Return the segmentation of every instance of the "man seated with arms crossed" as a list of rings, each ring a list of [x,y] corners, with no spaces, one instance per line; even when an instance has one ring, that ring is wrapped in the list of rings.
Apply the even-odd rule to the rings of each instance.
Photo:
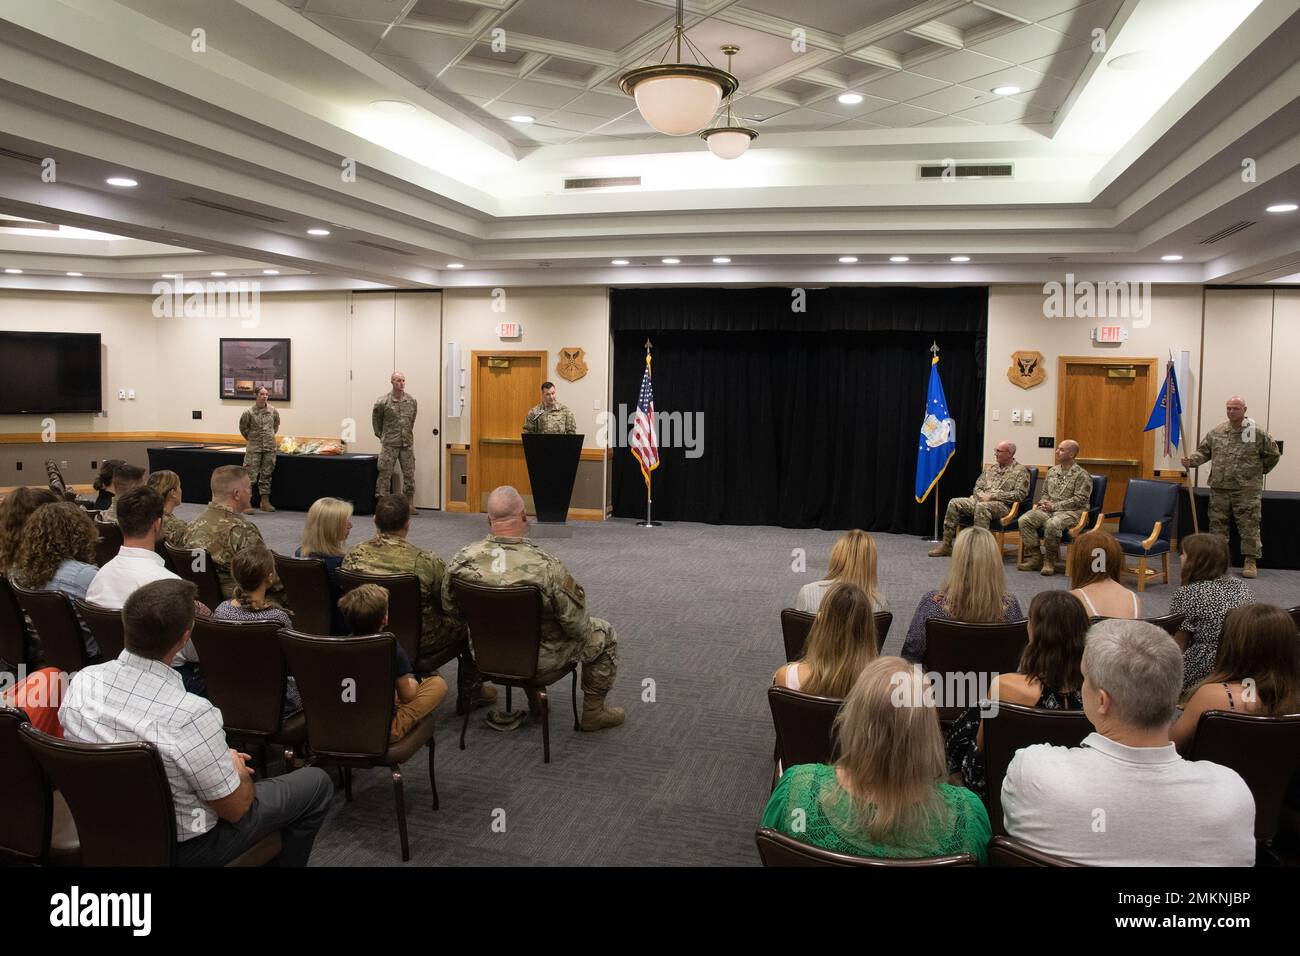
[[[453,578],[500,588],[534,583],[543,591],[542,634],[538,665],[539,673],[559,669],[574,661],[582,661],[581,677],[584,694],[581,729],[595,731],[620,725],[624,720],[624,709],[605,706],[606,697],[613,685],[617,671],[617,638],[611,623],[588,615],[584,592],[559,561],[526,538],[527,522],[524,500],[512,486],[500,486],[490,494],[487,507],[490,535],[460,550],[451,561],[443,585],[443,604],[448,614],[459,617],[459,608],[451,584]]]
[[[1044,852],[1090,866],[1252,866],[1255,861],[1255,803],[1250,789],[1234,770],[1204,760],[1188,761],[1179,756],[1170,736],[1183,683],[1183,656],[1178,646],[1163,629],[1144,621],[1112,619],[1090,628],[1081,662],[1083,710],[1095,729],[1074,749],[1039,743],[1019,750],[1010,763],[1001,788],[1006,834]]]
[[[320,768],[304,768],[254,784],[247,756],[227,747],[221,712],[207,701],[184,691],[180,677],[167,665],[188,641],[193,624],[196,587],[180,579],[147,583],[128,598],[124,609],[125,649],[116,660],[82,669],[74,677],[58,714],[67,740],[85,743],[152,742],[159,750],[173,796],[178,844],[176,862],[183,866],[222,866],[232,861],[273,832],[279,832],[283,848],[275,862],[281,866],[306,866],[316,835],[325,818],[334,789],[328,775]]]
[[[114,466],[112,483],[114,488],[114,496],[112,501],[105,510],[101,511],[96,517],[97,521],[107,524],[118,524],[117,513],[117,504],[123,496],[133,490],[145,485],[145,470],[137,466],[123,462]]]
[[[252,489],[250,474],[243,466],[227,465],[214,469],[211,479],[212,500],[205,511],[189,525],[184,540],[184,548],[205,549],[213,562],[220,582],[223,599],[229,600],[235,596],[236,583],[230,571],[234,554],[254,544],[266,545],[259,529],[243,515],[250,509]],[[267,597],[283,607],[288,607],[287,597],[282,583],[277,579],[267,593]]]

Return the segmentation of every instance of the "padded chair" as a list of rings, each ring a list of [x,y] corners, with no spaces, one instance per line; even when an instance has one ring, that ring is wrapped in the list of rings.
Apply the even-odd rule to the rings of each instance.
[[[1184,621],[1184,615],[1175,613],[1141,620],[1159,627],[1167,632],[1172,637],[1177,634]],[[1095,624],[1099,622],[1112,619],[1105,616],[1098,615],[1090,617],[1090,624]]]
[[[781,625],[787,661],[795,661],[802,658],[808,635],[816,615],[812,613],[784,607],[781,612]],[[874,613],[876,629],[876,641],[878,654],[892,624],[893,616],[891,612],[883,611]]]
[[[19,737],[19,727],[30,722],[23,711],[0,706],[0,858],[10,862],[49,865],[75,865],[79,860],[79,845],[71,814],[61,794],[53,790],[47,777]]]
[[[1255,834],[1258,845],[1266,847],[1276,834],[1287,788],[1300,763],[1300,713],[1278,717],[1264,717],[1226,711],[1207,711],[1200,716],[1192,744],[1186,756],[1190,760],[1207,760],[1233,769],[1246,781],[1256,801]]]
[[[306,719],[301,711],[286,718],[283,709],[288,671],[278,636],[280,626],[274,622],[232,622],[196,617],[191,638],[199,656],[209,698],[220,710],[227,735],[241,741],[247,741],[260,753],[259,768],[263,776],[269,776],[267,749],[271,743],[286,748],[286,765],[307,738]]]
[[[421,640],[422,610],[419,580],[414,574],[390,575],[378,575],[340,570],[336,577],[342,593],[347,593],[361,584],[372,583],[384,587],[389,593],[389,632],[393,633],[408,656],[416,673],[422,676],[430,674],[453,659],[461,658],[458,675],[457,713],[460,713],[469,688],[463,679],[469,671],[464,656],[468,649],[467,643],[463,642],[444,648],[436,654],[420,656],[418,652]]]
[[[289,604],[293,608],[295,628],[301,632],[322,635],[331,635],[331,596],[329,576],[324,562],[318,558],[299,558],[273,553],[276,571],[285,588]]]
[[[123,536],[118,524],[95,521],[94,525],[99,534],[99,539],[96,545],[96,564],[101,568],[115,557],[123,544]]]
[[[87,652],[82,627],[70,598],[59,591],[35,591],[12,584],[13,589],[19,603],[30,619],[40,639],[46,663],[68,673],[77,671],[96,662]]]
[[[0,574],[0,672],[7,671],[16,672],[19,665],[26,662],[27,653],[25,645],[26,624],[22,609],[8,579],[4,574]]]
[[[163,546],[170,559],[170,567],[179,576],[194,583],[198,589],[198,600],[214,612],[218,605],[224,600],[219,576],[210,554],[204,549],[177,548],[168,543],[164,542]]]
[[[342,767],[346,799],[351,802],[351,771],[357,768],[388,767],[393,783],[402,861],[410,860],[401,765],[414,757],[421,747],[427,747],[433,810],[439,810],[435,773],[434,720],[431,713],[397,742],[388,742],[394,712],[395,636],[390,633],[353,637],[315,636],[284,628],[279,633],[280,643],[303,700],[308,743],[317,762]],[[355,687],[355,697],[340,693],[340,688]]]
[[[1291,616],[1293,621],[1300,630],[1300,606],[1296,606],[1288,609],[1288,612]]]
[[[834,732],[834,722],[843,704],[843,699],[817,696],[774,685],[768,688],[767,695],[776,734],[775,763],[772,784],[773,790],[786,768],[805,763],[833,763],[836,756],[837,743]]]
[[[82,744],[51,737],[26,724],[19,729],[20,738],[67,801],[77,826],[83,866],[100,867],[170,866],[175,864],[177,823],[171,790],[161,757],[155,745],[143,741],[109,744]],[[281,850],[279,832],[269,835],[228,866],[260,866],[275,858]]]
[[[1103,514],[1095,526],[1100,528],[1101,520],[1119,518],[1119,528],[1115,535],[1124,555],[1138,558],[1137,568],[1129,567],[1126,561],[1122,573],[1137,575],[1138,592],[1145,591],[1148,572],[1147,563],[1149,558],[1160,557],[1162,570],[1151,575],[1160,574],[1165,584],[1169,584],[1169,562],[1171,535],[1176,508],[1179,485],[1171,482],[1131,478],[1127,485],[1122,511]]]
[[[507,688],[507,711],[510,707],[510,693],[514,686],[522,687],[540,710],[545,764],[550,762],[548,687],[567,676],[571,676],[571,692],[575,731],[581,730],[577,707],[577,661],[554,670],[539,673],[539,655],[542,638],[542,591],[534,585],[496,587],[452,578],[452,588],[461,612],[469,626],[469,639],[478,671],[483,680],[501,684]],[[471,709],[466,706],[459,745],[463,751]]]
[[[994,673],[1016,673],[1023,652],[1028,642],[1027,619],[1006,623],[974,624],[933,618],[926,621],[926,649],[923,656],[923,668],[926,673],[987,675],[990,682]],[[943,705],[938,707],[940,721],[946,724],[954,720],[968,707],[978,705],[978,686],[973,698],[961,703],[947,702],[947,688],[939,688],[938,697]]]
[[[1023,843],[1002,835],[992,837],[988,850],[988,861],[990,866],[1011,867],[1080,867],[1084,865],[1066,859],[1036,850]]]
[[[903,858],[860,857],[822,849],[806,844],[770,828],[759,827],[755,838],[760,858],[764,867],[974,867],[978,865],[976,858],[967,853],[939,857]]]
[[[1108,476],[1091,474],[1092,484],[1091,493],[1088,507],[1074,526],[1064,531],[1061,538],[1061,543],[1066,546],[1066,574],[1069,575],[1072,562],[1070,544],[1086,531],[1099,528],[1102,510],[1108,483]],[[1017,563],[1024,563],[1023,538],[1018,553]]]
[[[1020,501],[1013,503],[1006,516],[993,522],[989,529],[998,541],[1000,552],[1005,557],[1007,553],[1006,535],[1014,534],[1019,538],[1017,521],[1020,515],[1032,505],[1035,497],[1038,474],[1037,466],[1025,466],[1029,479],[1029,483],[1026,497]],[[973,516],[961,516],[959,527],[972,526]]]
[[[1005,833],[1001,800],[1001,788],[1008,767],[1016,752],[1030,745],[1044,743],[1075,748],[1089,734],[1093,732],[1093,727],[1083,711],[1046,710],[1021,705],[999,702],[997,714],[983,720],[984,741],[982,750],[985,762],[987,789],[985,803],[994,836]]]
[[[124,649],[124,625],[121,610],[105,608],[74,598],[73,603],[78,614],[89,628],[99,647],[101,658],[106,661],[116,659]]]

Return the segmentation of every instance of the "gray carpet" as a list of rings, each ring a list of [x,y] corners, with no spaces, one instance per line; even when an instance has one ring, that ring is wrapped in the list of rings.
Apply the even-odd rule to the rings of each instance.
[[[792,603],[800,585],[823,576],[837,532],[672,523],[652,531],[618,519],[603,523],[576,522],[565,537],[537,537],[585,587],[591,612],[615,623],[622,665],[611,701],[629,710],[625,726],[591,735],[572,731],[568,681],[555,686],[551,695],[552,764],[543,765],[540,726],[531,723],[508,735],[494,732],[474,713],[464,752],[457,748],[459,725],[449,700],[438,711],[436,762],[441,811],[432,811],[425,754],[404,767],[413,865],[756,865],[753,833],[769,792],[773,736],[764,693],[783,658],[778,611]],[[386,771],[357,772],[352,805],[340,796],[315,845],[314,866],[400,865],[392,789]],[[896,617],[884,651],[896,654],[918,599],[942,580],[947,561],[925,557],[928,545],[914,537],[878,534],[882,583]],[[412,540],[448,559],[459,547],[486,534],[485,517],[425,511],[413,521]],[[1300,602],[1300,572],[1264,571],[1251,586],[1258,600],[1289,606]],[[302,513],[254,516],[271,547],[289,554],[298,543]],[[1066,587],[1065,579],[1016,572],[1008,561],[1008,585],[1024,607],[1039,589]],[[1172,587],[1155,586],[1143,598],[1146,615],[1165,613]],[[371,519],[358,517],[351,541],[356,544],[373,533]],[[792,550],[806,549],[808,572],[792,573]],[[198,514],[198,506],[181,506],[182,518]]]

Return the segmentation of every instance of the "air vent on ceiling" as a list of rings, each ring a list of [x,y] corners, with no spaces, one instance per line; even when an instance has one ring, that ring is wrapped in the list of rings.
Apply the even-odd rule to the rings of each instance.
[[[367,240],[353,240],[354,243],[387,252],[407,256],[411,256],[416,255],[416,253],[390,246]]]
[[[1212,244],[1242,231],[1256,224],[1256,221],[1240,221],[1200,240],[1198,244]]]
[[[587,189],[611,187],[636,186],[641,185],[641,176],[626,176],[622,177],[588,178],[566,179],[564,183],[565,190],[578,189]]]
[[[1008,178],[1013,177],[1013,164],[920,164],[918,168],[919,178],[923,180],[931,179],[948,180],[959,179]]]
[[[268,223],[280,224],[286,222],[284,220],[227,205],[209,200],[191,196],[192,197],[183,197],[183,201],[198,205],[203,207]]]
[[[42,158],[6,148],[0,147],[0,156],[11,158],[37,165],[41,165],[43,161]]]

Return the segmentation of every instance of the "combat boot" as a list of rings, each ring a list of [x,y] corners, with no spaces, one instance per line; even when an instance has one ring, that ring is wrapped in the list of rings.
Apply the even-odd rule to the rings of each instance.
[[[1046,560],[1044,558],[1040,572],[1040,576],[1051,576],[1056,573],[1055,562]]]
[[[625,711],[621,708],[605,706],[605,694],[598,694],[591,692],[584,692],[584,699],[580,726],[583,731],[592,732],[614,727],[623,724],[625,717]]]
[[[952,547],[955,536],[955,530],[945,527],[943,540],[934,548],[928,552],[928,556],[935,557],[950,556],[952,553]]]
[[[267,513],[272,513],[276,511],[269,498],[269,496],[262,496],[260,504],[260,510]]]
[[[1245,557],[1243,565],[1242,577],[1253,579],[1257,577],[1257,572],[1256,559],[1251,557]]]
[[[1041,571],[1044,565],[1044,557],[1040,548],[1036,547],[1031,551],[1027,550],[1025,560],[1017,565],[1017,570],[1028,572]]]

